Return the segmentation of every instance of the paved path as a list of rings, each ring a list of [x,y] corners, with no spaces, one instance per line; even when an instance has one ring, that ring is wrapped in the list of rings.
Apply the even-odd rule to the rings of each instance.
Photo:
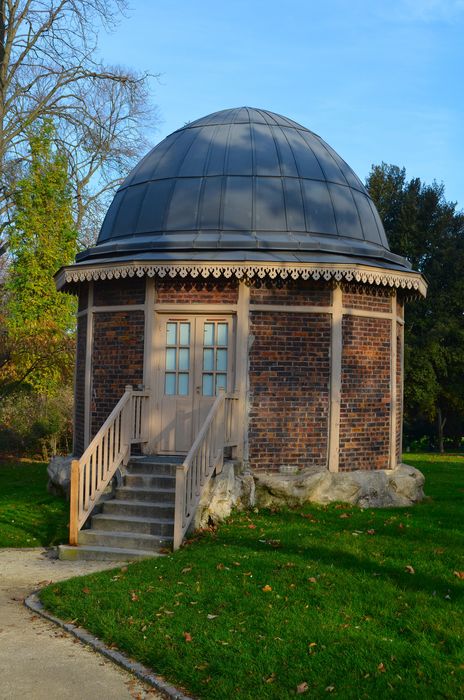
[[[53,624],[33,614],[23,606],[23,599],[42,584],[117,566],[117,563],[80,561],[66,562],[51,558],[45,549],[0,549],[0,700],[129,700],[157,700],[165,697],[151,687],[145,685]]]

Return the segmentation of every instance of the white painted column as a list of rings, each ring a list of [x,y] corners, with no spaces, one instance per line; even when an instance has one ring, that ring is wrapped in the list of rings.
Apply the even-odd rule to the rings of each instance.
[[[400,462],[402,461],[403,445],[403,427],[404,405],[404,310],[403,312],[403,318],[401,319],[400,330],[400,341],[401,345],[400,352],[401,352],[400,359],[400,380],[401,402],[401,406],[400,441],[400,447],[399,452],[400,458]]]
[[[328,453],[328,465],[329,471],[338,472],[339,468],[340,413],[341,395],[342,342],[342,322],[343,316],[342,293],[341,287],[337,286],[332,293],[332,313],[331,336],[331,365],[330,388],[330,415],[329,430]]]
[[[86,335],[85,370],[84,399],[84,450],[90,442],[91,418],[91,403],[92,381],[92,360],[93,338],[93,314],[94,292],[94,283],[90,280],[88,288],[87,318]]]
[[[152,449],[152,444],[155,437],[154,432],[154,420],[155,416],[154,409],[155,370],[154,361],[154,325],[155,303],[155,279],[147,276],[146,281],[144,311],[144,344],[143,367],[143,379],[144,389],[151,392],[148,401],[148,406],[145,417],[148,442],[141,446],[144,453],[150,453]]]
[[[390,371],[390,391],[391,399],[390,422],[390,445],[389,468],[394,469],[397,463],[396,450],[396,431],[397,409],[397,382],[396,375],[397,353],[397,324],[396,301],[396,292],[391,296],[391,337],[390,360],[391,364]]]
[[[238,442],[236,453],[236,458],[245,464],[248,463],[249,456],[248,451],[248,412],[249,390],[249,365],[248,361],[249,327],[250,288],[243,282],[239,282],[239,288],[237,310],[236,353],[236,370],[235,385],[239,395],[236,426],[237,430]]]

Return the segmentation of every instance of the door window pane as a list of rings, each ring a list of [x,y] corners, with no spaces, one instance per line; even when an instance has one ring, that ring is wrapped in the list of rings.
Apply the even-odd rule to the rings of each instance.
[[[179,350],[179,362],[178,369],[182,371],[183,370],[189,370],[189,349],[187,348],[182,348],[180,349]]]
[[[214,350],[212,349],[204,349],[203,354],[203,369],[207,371],[213,371],[214,369]]]
[[[177,323],[173,323],[171,322],[166,324],[166,344],[169,345],[176,345],[177,341]]]
[[[176,369],[176,349],[174,348],[167,348],[166,351],[166,370],[171,370],[175,371]]]
[[[227,350],[219,349],[217,352],[216,369],[219,371],[223,371],[223,372],[227,371]]]
[[[216,377],[216,393],[218,393],[219,389],[224,389],[224,391],[227,387],[227,375],[225,374],[217,374]]]
[[[217,328],[217,346],[228,346],[228,324],[224,323],[218,323]]]
[[[214,392],[213,391],[213,374],[203,374],[202,389],[203,396],[213,396]]]
[[[190,345],[190,323],[184,322],[179,323],[179,345]]]
[[[165,378],[165,394],[168,395],[175,395],[176,393],[176,374],[174,373],[166,373]]]
[[[189,377],[188,373],[180,373],[178,376],[178,395],[184,396],[188,395],[189,391]]]
[[[214,323],[205,323],[204,326],[204,345],[206,346],[210,346],[214,345]]]
[[[187,396],[189,392],[190,348],[190,322],[178,321],[171,321],[166,323],[165,378],[165,395],[172,396]]]

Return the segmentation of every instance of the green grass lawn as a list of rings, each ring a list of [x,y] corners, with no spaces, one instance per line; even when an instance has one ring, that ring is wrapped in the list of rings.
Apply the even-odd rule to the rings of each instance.
[[[47,465],[43,463],[13,462],[0,462],[0,547],[24,547],[47,546],[68,541],[67,525],[69,518],[69,504],[61,499],[47,493]]]
[[[298,510],[236,514],[216,532],[207,533],[175,554],[53,585],[42,591],[44,605],[64,619],[73,620],[123,650],[197,697],[226,700],[235,697],[242,699],[291,698],[300,694],[310,697],[371,698],[463,698],[464,682],[464,581],[456,573],[464,572],[463,504],[464,490],[464,457],[458,456],[407,455],[407,461],[425,472],[427,501],[408,509],[361,510],[345,505],[313,506]]]

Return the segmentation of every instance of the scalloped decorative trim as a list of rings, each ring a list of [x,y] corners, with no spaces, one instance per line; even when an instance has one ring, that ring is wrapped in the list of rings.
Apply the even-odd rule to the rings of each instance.
[[[271,279],[304,279],[345,281],[415,291],[425,297],[427,286],[422,276],[418,273],[399,272],[370,267],[358,266],[327,265],[322,266],[303,264],[299,266],[282,263],[217,264],[201,263],[197,264],[181,263],[172,264],[142,263],[133,263],[122,265],[98,266],[83,268],[71,266],[62,269],[55,277],[58,289],[68,284],[90,281],[120,279],[135,277],[178,277],[207,278],[211,276],[215,278],[223,277],[228,278],[234,277],[240,280],[253,280],[256,276],[260,279],[267,277]]]

